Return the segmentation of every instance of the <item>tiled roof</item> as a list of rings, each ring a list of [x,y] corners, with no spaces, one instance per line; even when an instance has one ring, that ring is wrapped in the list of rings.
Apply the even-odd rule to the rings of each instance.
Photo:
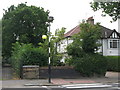
[[[114,31],[117,32],[117,33],[120,37],[120,32],[119,34],[116,30],[112,30],[103,26],[100,25],[100,26],[102,30],[102,37],[100,38],[109,38],[110,36]],[[64,34],[64,37],[70,37],[74,35],[75,34],[79,33],[80,31],[80,25],[77,25],[76,27]]]
[[[74,35],[75,34],[79,33],[80,31],[80,26],[78,24],[76,27],[64,34],[64,37],[70,37]]]
[[[112,30],[100,25],[100,26],[102,30],[102,38],[106,38],[110,37],[110,36],[113,32],[113,30]]]

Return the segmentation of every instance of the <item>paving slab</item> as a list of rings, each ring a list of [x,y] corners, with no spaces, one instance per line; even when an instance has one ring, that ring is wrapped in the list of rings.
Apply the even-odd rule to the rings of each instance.
[[[91,80],[74,80],[76,79],[72,80],[60,79],[52,79],[52,83],[54,84],[58,84],[62,85],[65,84],[69,84],[82,83],[95,83],[95,81]]]

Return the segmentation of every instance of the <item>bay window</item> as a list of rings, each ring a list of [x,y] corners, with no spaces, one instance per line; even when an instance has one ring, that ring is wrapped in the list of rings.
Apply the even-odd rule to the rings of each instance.
[[[116,39],[114,40],[110,40],[109,45],[110,48],[120,48],[120,40]]]

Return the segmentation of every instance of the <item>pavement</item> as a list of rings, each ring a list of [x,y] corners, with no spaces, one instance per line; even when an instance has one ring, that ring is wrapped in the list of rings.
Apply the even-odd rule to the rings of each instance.
[[[2,88],[28,88],[33,87],[31,88],[38,86],[58,86],[62,85],[75,84],[88,84],[101,83],[105,84],[116,83],[120,82],[119,79],[119,75],[120,73],[116,72],[107,72],[105,76],[106,77],[94,77],[90,78],[86,77],[82,77],[77,79],[78,78],[74,79],[70,79],[66,78],[68,79],[58,78],[53,78],[51,79],[51,83],[48,83],[48,79],[36,79],[28,80],[24,79],[20,80],[3,80],[2,83]]]

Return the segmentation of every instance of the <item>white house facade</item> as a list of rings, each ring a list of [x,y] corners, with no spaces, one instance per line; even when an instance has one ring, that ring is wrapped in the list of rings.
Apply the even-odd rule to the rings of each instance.
[[[107,28],[103,26],[100,26],[102,30],[102,36],[101,40],[98,41],[102,44],[101,47],[99,47],[98,53],[99,52],[104,56],[120,56],[120,32],[119,34],[116,30],[112,30]],[[66,33],[65,32],[64,38],[65,36],[65,39],[57,43],[57,52],[65,54],[67,52],[66,49],[67,45],[73,42],[72,38],[71,40],[71,35],[72,37],[75,33],[76,34],[80,32],[80,25],[77,26],[71,30]],[[94,20],[93,17],[89,17],[91,18],[88,18],[87,22],[93,24],[94,24]]]
[[[62,53],[66,53],[68,51],[66,49],[67,45],[68,45],[74,41],[70,38],[66,38],[60,42],[57,43],[57,52]]]
[[[102,43],[102,52],[104,56],[120,56],[120,37],[119,33],[114,30],[113,31],[109,37],[101,39]]]
[[[101,46],[103,47],[102,52],[104,56],[120,56],[120,39],[106,39],[108,40],[104,39],[102,41],[103,45]]]

